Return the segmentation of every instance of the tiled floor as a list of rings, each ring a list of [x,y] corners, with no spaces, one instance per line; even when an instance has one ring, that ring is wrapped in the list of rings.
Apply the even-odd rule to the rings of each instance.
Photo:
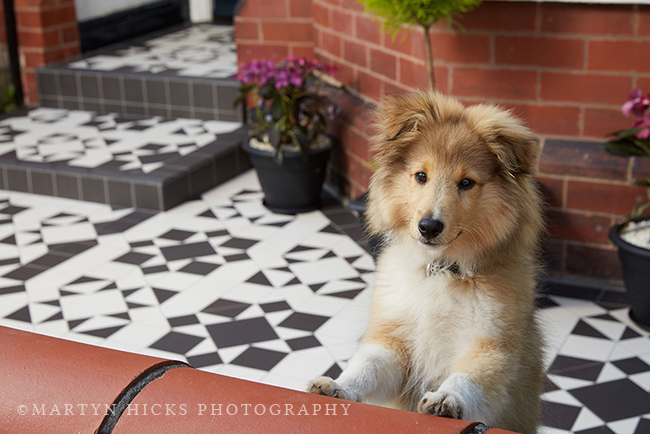
[[[203,198],[157,214],[76,201],[12,192],[0,192],[0,324],[119,349],[182,360],[206,370],[301,390],[309,379],[320,374],[337,375],[352,353],[363,330],[373,272],[373,260],[356,241],[360,234],[353,215],[333,201],[326,201],[323,210],[295,216],[275,215],[265,209],[255,174],[252,170],[204,194]],[[619,293],[547,284],[547,293],[540,297],[540,317],[548,338],[549,383],[544,398],[546,402],[545,433],[579,433],[640,434],[650,432],[650,336],[629,321],[623,297]]]

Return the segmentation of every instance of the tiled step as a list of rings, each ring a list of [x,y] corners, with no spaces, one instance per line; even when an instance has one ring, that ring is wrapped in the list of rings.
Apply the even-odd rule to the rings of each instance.
[[[26,112],[16,112],[0,120],[0,189],[76,199],[113,205],[155,210],[167,210],[237,175],[250,168],[250,162],[239,146],[248,135],[239,122],[205,121],[194,119],[130,118],[84,111],[46,108],[39,108]]]
[[[241,122],[243,118],[243,108],[234,108],[233,104],[238,92],[238,83],[231,78],[237,70],[237,59],[232,26],[203,24],[186,27],[153,37],[143,38],[93,53],[84,58],[39,68],[36,73],[40,105],[46,107],[114,113],[124,116],[159,116],[170,119],[179,118]]]

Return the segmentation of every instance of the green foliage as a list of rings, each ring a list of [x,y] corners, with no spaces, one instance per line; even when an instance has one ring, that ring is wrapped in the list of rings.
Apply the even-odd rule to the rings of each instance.
[[[8,84],[0,96],[0,113],[7,113],[16,109],[17,107],[15,103],[15,88],[12,84]]]

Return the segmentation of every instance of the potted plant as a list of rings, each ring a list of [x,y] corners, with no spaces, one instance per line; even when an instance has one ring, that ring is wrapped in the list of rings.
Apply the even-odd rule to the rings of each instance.
[[[290,56],[278,63],[268,60],[257,60],[240,66],[236,78],[241,82],[240,95],[235,104],[239,104],[247,100],[253,107],[247,110],[247,120],[251,126],[249,142],[242,147],[249,154],[265,195],[264,205],[273,212],[291,214],[309,211],[318,208],[329,155],[332,147],[332,139],[325,134],[327,119],[332,117],[336,109],[327,97],[319,93],[324,84],[323,75],[333,73],[337,68],[317,61]]]
[[[643,216],[644,212],[650,208],[650,190],[648,190],[649,201],[636,206],[631,214],[627,216],[624,222],[611,228],[609,235],[611,240],[618,248],[623,270],[625,284],[631,309],[630,316],[633,321],[646,330],[650,330],[650,216]],[[611,154],[626,157],[646,158],[650,161],[650,94],[643,95],[640,89],[636,89],[630,93],[627,103],[622,104],[622,112],[626,117],[632,114],[639,118],[633,122],[632,128],[611,133],[612,139],[605,144],[605,149]],[[646,188],[650,187],[650,179],[635,181],[636,185]]]

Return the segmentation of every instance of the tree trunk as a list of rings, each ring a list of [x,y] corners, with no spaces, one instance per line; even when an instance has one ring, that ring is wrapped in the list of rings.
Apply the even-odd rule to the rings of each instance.
[[[433,62],[432,47],[430,36],[430,25],[428,26],[423,26],[424,30],[424,34],[426,51],[426,64],[429,76],[428,79],[430,89],[433,90],[435,89],[435,78]]]

